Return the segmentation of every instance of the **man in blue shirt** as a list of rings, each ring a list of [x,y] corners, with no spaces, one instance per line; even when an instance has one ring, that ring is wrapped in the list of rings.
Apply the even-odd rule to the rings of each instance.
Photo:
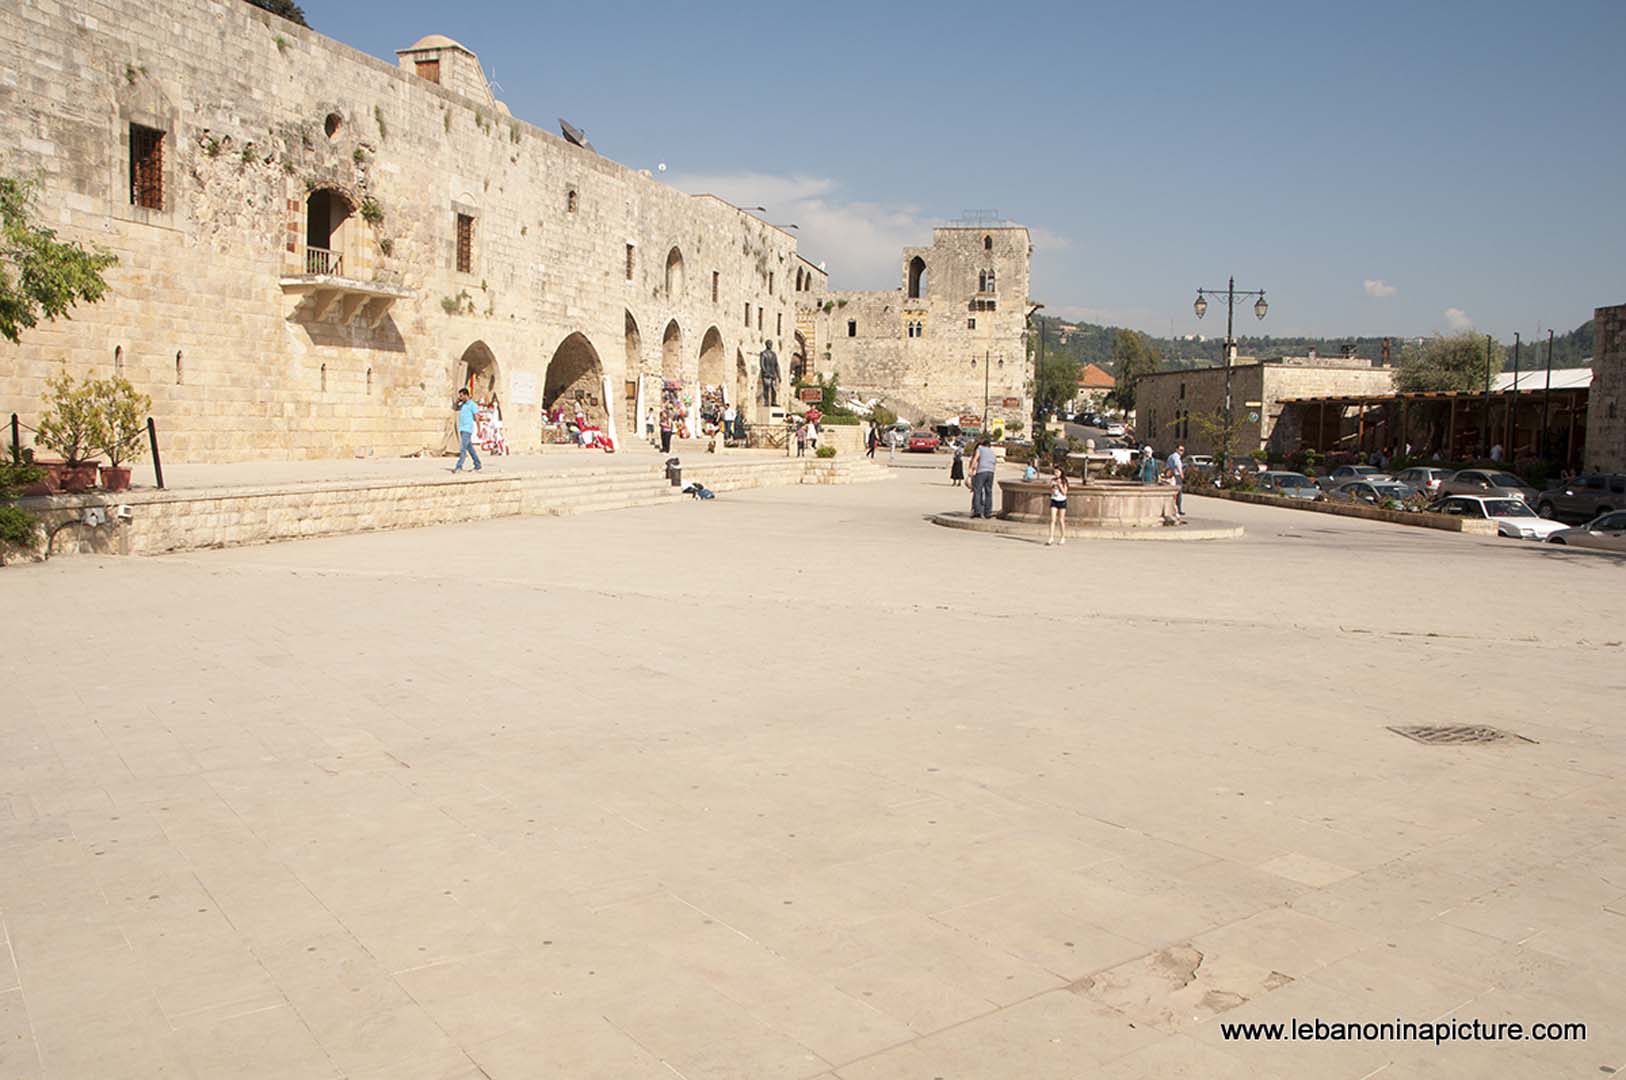
[[[973,458],[971,473],[966,485],[972,490],[972,517],[977,518],[991,518],[994,480],[997,463],[997,454],[987,439],[983,438],[979,442]]]
[[[1168,457],[1165,462],[1165,470],[1173,478],[1175,508],[1177,518],[1184,518],[1183,503],[1184,467],[1183,459],[1185,447],[1182,442]]]
[[[471,399],[468,389],[459,389],[454,409],[457,414],[457,426],[460,442],[460,449],[457,461],[452,472],[461,472],[465,457],[472,459],[474,471],[481,471],[481,461],[473,445],[473,436],[476,429],[476,403]]]

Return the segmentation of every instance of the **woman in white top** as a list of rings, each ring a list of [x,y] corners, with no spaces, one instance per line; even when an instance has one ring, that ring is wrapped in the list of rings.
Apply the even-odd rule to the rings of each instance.
[[[1051,480],[1050,503],[1050,521],[1049,536],[1046,542],[1048,547],[1054,542],[1058,524],[1060,528],[1060,544],[1066,545],[1066,520],[1068,489],[1068,479],[1062,466],[1055,466]]]

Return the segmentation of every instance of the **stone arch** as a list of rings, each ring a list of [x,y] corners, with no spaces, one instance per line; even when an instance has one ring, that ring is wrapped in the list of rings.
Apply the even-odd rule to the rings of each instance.
[[[661,374],[664,380],[682,381],[682,331],[675,318],[668,323],[663,333]]]
[[[679,247],[673,246],[667,254],[665,266],[665,289],[668,297],[677,297],[683,295],[684,289],[684,260]]]
[[[626,416],[629,423],[629,432],[636,433],[640,427],[637,421],[638,402],[644,371],[640,331],[634,315],[628,309],[625,313],[624,341],[625,347]]]
[[[343,260],[351,230],[348,226],[356,208],[348,194],[334,187],[316,187],[309,192],[306,199],[306,238],[305,273],[341,275]]]
[[[704,333],[699,356],[699,382],[702,387],[719,387],[724,384],[726,376],[725,355],[722,337],[717,327],[713,326]]]
[[[573,412],[578,401],[588,421],[602,428],[607,426],[608,412],[602,399],[603,369],[599,355],[585,335],[578,332],[569,335],[559,345],[548,364],[544,385],[544,408],[550,411],[562,404],[567,413]]]
[[[743,351],[737,348],[736,353],[735,376],[735,395],[734,404],[741,409],[745,408],[751,402],[750,383],[750,373]]]
[[[500,369],[494,353],[483,341],[477,341],[467,346],[460,358],[457,388],[467,389],[475,399],[482,402],[490,399],[495,395]]]
[[[911,259],[908,268],[908,297],[912,299],[919,299],[924,295],[928,282],[927,264],[922,257],[917,255]]]

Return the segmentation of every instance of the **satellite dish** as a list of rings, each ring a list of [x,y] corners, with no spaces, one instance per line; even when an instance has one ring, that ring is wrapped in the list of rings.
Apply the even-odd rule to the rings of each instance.
[[[584,132],[562,118],[558,118],[562,135],[568,142],[589,150],[593,149],[586,137]]]
[[[664,173],[667,169],[667,164],[664,162],[660,162],[657,167],[658,171]]]

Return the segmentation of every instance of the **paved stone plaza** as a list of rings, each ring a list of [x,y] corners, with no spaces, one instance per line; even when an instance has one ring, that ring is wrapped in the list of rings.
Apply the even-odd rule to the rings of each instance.
[[[846,1080],[1600,1077],[1626,1064],[1626,841],[1621,835],[1626,560],[1209,500],[1196,513],[1247,528],[1238,540],[1183,544],[1079,543],[1060,548],[933,527],[925,515],[965,501],[934,472],[902,468],[893,484],[751,491],[695,503],[557,519],[529,518],[148,559],[76,558],[0,570],[0,942],[0,1078],[809,1079]],[[1226,1042],[1221,1021],[1435,1021],[1585,1022],[1584,1043]],[[1485,722],[1537,741],[1513,746],[1425,747],[1385,727]]]

